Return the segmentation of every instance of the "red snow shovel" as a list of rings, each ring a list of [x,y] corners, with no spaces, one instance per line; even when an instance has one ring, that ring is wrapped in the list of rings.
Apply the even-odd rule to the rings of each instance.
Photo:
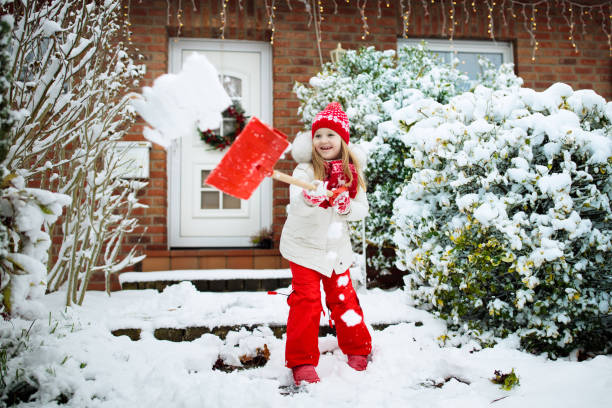
[[[300,180],[281,172],[274,170],[274,166],[282,154],[290,145],[285,134],[259,121],[256,117],[252,117],[245,127],[232,144],[219,163],[204,182],[228,194],[247,201],[266,176],[283,182],[296,185],[309,190],[317,189],[313,184]],[[328,197],[333,195],[329,190]]]

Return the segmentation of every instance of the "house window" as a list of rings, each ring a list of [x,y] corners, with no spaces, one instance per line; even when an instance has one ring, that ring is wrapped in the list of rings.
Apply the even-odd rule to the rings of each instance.
[[[480,72],[480,67],[478,61],[479,56],[486,57],[497,67],[505,63],[513,63],[513,51],[511,42],[501,42],[457,40],[417,39],[398,39],[398,48],[417,45],[424,41],[428,49],[438,55],[445,63],[450,63],[453,56],[459,60],[458,69],[466,73],[471,81],[477,80]]]

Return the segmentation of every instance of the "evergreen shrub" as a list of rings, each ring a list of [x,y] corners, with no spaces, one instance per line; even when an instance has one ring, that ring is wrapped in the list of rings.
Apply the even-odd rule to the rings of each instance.
[[[590,90],[573,91],[568,85],[557,83],[542,93],[512,85],[499,91],[479,85],[475,90],[452,98],[445,105],[427,97],[397,111],[386,127],[410,152],[405,165],[415,170],[395,201],[392,219],[399,266],[410,273],[404,277],[407,292],[415,305],[431,310],[448,321],[451,326],[483,338],[489,333],[500,337],[517,332],[525,349],[557,355],[564,354],[576,348],[608,352],[612,349],[611,313],[612,307],[612,213],[610,207],[612,189],[612,104]]]

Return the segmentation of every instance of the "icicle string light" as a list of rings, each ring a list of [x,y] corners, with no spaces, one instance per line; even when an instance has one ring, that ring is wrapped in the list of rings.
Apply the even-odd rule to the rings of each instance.
[[[612,57],[612,3],[609,7],[609,12],[608,10],[609,17],[608,22],[609,20],[609,30],[607,27],[606,29],[604,9],[603,6],[600,8],[600,13],[603,22],[602,25],[604,31],[607,36],[610,56]]]
[[[167,19],[166,23],[169,27],[170,23],[170,19],[171,15],[170,10],[170,0],[166,0],[167,8]]]
[[[403,0],[400,1],[402,19],[403,29],[403,34],[404,38],[408,38],[408,34],[410,23],[410,17],[412,9],[411,0],[407,0],[407,7],[405,11],[404,12],[404,7]]]
[[[131,0],[128,0],[126,5],[124,6],[125,10],[124,13],[124,17],[126,29],[126,35],[128,42],[128,44],[132,44],[131,29],[131,23],[129,18],[130,12]]]
[[[183,19],[182,1],[180,0],[179,1],[177,13],[177,25],[178,23],[177,37],[180,36],[183,25],[184,25],[183,22],[182,17]]]
[[[440,6],[441,12],[443,19],[443,23],[441,32],[443,36],[446,36],[447,35],[446,30],[447,20],[447,16],[445,12],[445,7],[444,0],[440,0]],[[434,3],[433,0],[432,3]]]
[[[268,27],[271,31],[271,34],[270,43],[274,45],[275,27],[274,22],[275,16],[275,12],[276,8],[275,4],[275,0],[271,0],[271,4],[269,4],[268,0],[265,0],[265,7],[268,18]]]
[[[539,44],[536,37],[537,19],[545,13],[548,31],[552,31],[552,23],[551,12],[559,12],[567,24],[568,29],[566,39],[570,41],[575,52],[579,52],[576,42],[576,34],[587,37],[589,20],[594,21],[594,15],[601,16],[601,29],[608,39],[608,48],[612,57],[612,0],[594,0],[590,2],[574,0],[555,0],[555,8],[551,7],[552,0],[488,0],[484,1],[468,0],[422,0],[416,3],[421,5],[424,14],[414,18],[430,17],[430,7],[434,11],[437,3],[441,11],[438,17],[442,24],[441,34],[452,41],[456,34],[459,23],[458,12],[462,6],[463,23],[467,26],[470,21],[470,8],[476,17],[480,9],[487,12],[487,32],[490,39],[495,40],[495,17],[499,15],[504,27],[508,27],[511,19],[522,20],[524,28],[529,36],[532,49],[532,60],[534,60]],[[324,18],[324,12],[331,13],[331,9],[323,10],[323,0],[298,0],[304,5],[308,18],[308,28],[314,22],[318,44],[321,39],[320,25]],[[410,28],[412,13],[412,0],[400,0],[396,3],[389,0],[383,0],[387,8],[394,4],[399,4],[399,10],[402,23],[402,34],[406,39]],[[358,0],[354,2],[346,0],[347,5],[356,7],[361,17],[362,25],[362,39],[367,39],[370,33],[366,12],[367,0]],[[180,35],[182,26],[182,15],[181,0],[178,1],[178,6],[174,11],[170,0],[166,0],[167,8],[167,25],[171,25],[171,18],[174,12],[178,26],[178,35]],[[273,43],[275,34],[275,0],[265,0],[265,4],[269,27],[272,31],[270,42]],[[224,39],[227,20],[227,8],[230,0],[216,0],[222,2],[220,36]],[[375,7],[378,19],[382,17],[382,0],[377,0]],[[338,13],[338,0],[332,0],[334,14]],[[243,0],[234,0],[241,11],[244,7]],[[294,11],[290,0],[284,0],[289,10]],[[129,0],[128,1],[126,23],[129,29]],[[196,0],[190,0],[194,11],[196,11]],[[446,25],[450,20],[450,26]]]
[[[452,42],[454,35],[455,29],[455,25],[457,25],[455,11],[456,0],[450,0],[450,11],[449,9],[450,17],[449,15],[450,22],[450,26],[449,30],[450,34],[450,39]]]
[[[319,22],[321,22],[325,19],[323,18],[324,8],[322,2],[322,0],[317,0],[317,6],[318,10]]]
[[[313,4],[312,5],[312,9],[315,11],[312,15],[312,19],[314,23],[317,48],[320,61],[320,65],[323,66],[323,61],[321,47],[321,41],[320,26],[321,22],[320,13],[318,16],[318,8],[314,3],[315,0],[312,0]]]
[[[410,20],[412,12],[412,5],[411,1],[413,0],[407,0],[407,5],[406,24],[407,22],[406,29],[406,36],[408,33],[409,28],[410,30]]]
[[[508,23],[506,17],[506,9],[505,4],[506,0],[503,0],[500,8],[502,17],[503,25],[504,27],[508,27]]]
[[[536,6],[532,6],[531,17],[531,29],[530,33],[531,35],[531,39],[530,43],[532,47],[532,62],[534,62],[535,61],[535,57],[539,44],[537,40],[536,41],[535,33],[537,28],[536,15],[537,11]]]
[[[404,11],[404,4],[403,0],[400,0],[399,3],[401,20],[402,22],[402,34],[403,38],[407,38],[407,34],[406,17]]]
[[[493,23],[494,7],[495,3],[494,1],[486,0],[487,14],[488,24],[487,29],[487,33],[488,33],[490,38],[494,40],[495,40],[494,33],[494,21]]]
[[[422,0],[422,5],[424,9],[425,15],[426,17],[430,15],[429,14],[427,0]]]
[[[365,14],[365,9],[367,4],[367,0],[363,0],[363,5],[359,7],[362,24],[363,33],[361,39],[363,40],[370,34],[369,31],[369,27],[367,21],[368,17]],[[358,1],[358,6],[359,4],[359,0]]]
[[[225,39],[225,33],[227,18],[227,5],[229,0],[222,0],[222,8],[220,13],[221,23],[221,30],[220,28],[221,35],[221,39]],[[266,0],[266,4],[267,4],[267,0]]]
[[[313,17],[312,10],[310,5],[309,0],[300,0],[300,1],[304,6],[308,15],[308,27],[311,27],[311,25],[313,21]]]

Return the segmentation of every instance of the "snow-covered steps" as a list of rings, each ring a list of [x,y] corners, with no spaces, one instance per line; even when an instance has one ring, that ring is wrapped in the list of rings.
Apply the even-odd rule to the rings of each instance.
[[[168,286],[189,280],[197,290],[203,292],[209,291],[216,292],[255,291],[269,291],[289,286],[291,282],[291,273],[289,269],[204,269],[200,270],[180,270],[149,272],[129,272],[121,274],[119,278],[122,289],[155,289],[160,293]]]
[[[276,338],[281,339],[286,332],[286,325],[282,324],[276,325],[258,324],[244,325],[226,325],[213,327],[201,326],[178,328],[158,328],[153,331],[153,336],[159,340],[166,340],[176,342],[196,340],[205,334],[212,334],[224,340],[230,331],[236,331],[246,330],[250,332],[257,330],[265,330],[270,329]],[[137,341],[141,339],[142,329],[136,328],[113,329],[112,334],[116,336],[120,336],[127,335],[132,341]],[[330,334],[335,336],[335,329],[327,325],[321,325],[319,329],[319,337],[324,337]],[[370,325],[373,330],[383,330],[392,325],[397,323],[378,323]],[[414,326],[420,326],[423,322],[416,322]]]
[[[259,291],[225,292],[198,292],[192,282],[185,281],[178,284],[166,287],[161,293],[156,290],[127,290],[114,292],[109,296],[103,292],[89,292],[81,309],[86,318],[98,319],[98,323],[117,336],[127,335],[134,340],[143,339],[155,339],[175,341],[191,341],[211,334],[223,339],[229,332],[244,330],[251,332],[263,331],[280,338],[285,332],[289,308],[286,295],[290,293],[290,287],[280,288],[277,295],[272,295]],[[396,324],[410,322],[417,326],[431,318],[429,314],[409,306],[405,293],[401,290],[386,291],[379,289],[367,289],[361,288],[357,291],[365,316],[366,324],[374,330],[380,330]],[[320,335],[324,336],[334,332],[329,326],[327,310],[325,316],[321,313],[320,326]],[[60,305],[66,300],[58,295],[55,301]],[[323,306],[326,300],[322,299]]]

